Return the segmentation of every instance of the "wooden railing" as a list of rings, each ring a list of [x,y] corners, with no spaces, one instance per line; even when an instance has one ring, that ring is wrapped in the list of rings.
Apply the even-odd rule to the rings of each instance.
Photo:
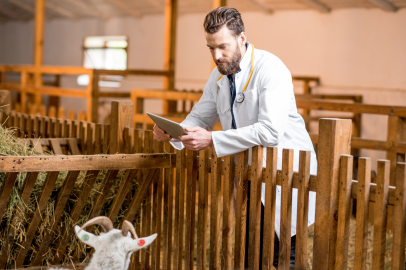
[[[28,100],[27,95],[34,95],[35,99],[35,105],[40,109],[42,102],[42,95],[46,95],[60,97],[73,97],[86,99],[86,119],[89,121],[97,122],[99,101],[99,97],[130,97],[130,93],[117,91],[111,92],[99,92],[99,82],[103,75],[122,75],[120,76],[135,75],[162,76],[167,78],[175,76],[173,71],[147,70],[98,70],[72,66],[40,66],[22,65],[18,66],[12,65],[0,65],[0,89],[5,89],[19,92],[21,96],[21,112],[28,112]],[[82,75],[85,74],[89,76],[89,83],[85,89],[73,88],[66,88],[58,86],[53,86],[45,85],[42,81],[42,75]],[[10,81],[6,79],[6,73],[16,73],[20,75],[20,81]]]
[[[130,269],[206,269],[243,269],[245,264],[244,253],[248,253],[248,269],[258,269],[260,262],[263,269],[271,269],[273,259],[276,185],[281,186],[281,232],[279,240],[279,269],[289,269],[292,207],[297,207],[296,246],[296,268],[306,269],[308,260],[314,269],[344,269],[355,264],[360,270],[364,264],[374,264],[375,269],[403,269],[405,261],[406,163],[398,163],[395,185],[389,185],[390,161],[378,160],[378,174],[377,183],[370,183],[370,159],[361,157],[358,181],[352,179],[352,156],[350,156],[351,120],[321,119],[319,129],[318,175],[310,175],[310,152],[300,151],[298,172],[293,172],[293,150],[283,149],[282,168],[277,168],[277,148],[267,148],[267,164],[262,164],[263,147],[257,146],[252,149],[252,163],[248,166],[248,151],[220,158],[208,149],[197,152],[186,150],[173,152],[171,146],[153,140],[152,131],[137,131],[131,128],[124,128],[124,133],[135,135],[130,140],[121,142],[127,154],[103,155],[1,157],[0,171],[6,179],[0,191],[0,218],[4,214],[17,177],[23,177],[26,183],[22,189],[16,191],[23,200],[29,199],[39,172],[47,172],[47,179],[41,190],[33,215],[27,220],[26,235],[21,238],[12,233],[16,226],[11,227],[0,254],[0,267],[18,268],[27,265],[34,267],[43,263],[44,258],[52,258],[51,264],[72,263],[84,258],[75,251],[66,249],[73,234],[73,225],[81,219],[91,189],[95,189],[98,194],[91,212],[86,214],[88,219],[98,215],[106,215],[116,224],[121,224],[124,219],[134,223],[138,234],[144,236],[158,232],[158,237],[150,247],[134,254]],[[314,237],[310,237],[307,221],[309,191],[315,191],[317,195]],[[54,223],[45,225],[41,216],[51,196],[56,196]],[[259,235],[261,194],[261,184],[265,185],[265,215],[263,236]],[[369,201],[375,201],[373,231],[372,237],[367,225]],[[72,224],[61,222],[62,213],[69,200],[75,202],[70,213]],[[79,196],[71,193],[75,184],[79,181],[80,171],[84,171],[86,177]],[[247,182],[251,182],[249,226],[246,228]],[[393,219],[393,232],[387,242],[386,233],[386,221],[390,215]],[[351,203],[352,199],[357,199],[357,217],[350,223]],[[60,171],[68,171],[61,187],[54,186]],[[44,226],[56,235],[44,232],[41,242],[32,241],[42,232],[37,229]],[[298,206],[291,205],[292,188],[298,188]],[[103,170],[108,170],[99,185],[95,186],[96,176]],[[261,263],[259,250],[260,237],[263,237],[263,254]],[[18,213],[14,212],[10,224],[17,225]],[[249,234],[249,249],[245,250],[245,231]],[[109,193],[114,190],[115,195],[112,202],[107,202]],[[235,179],[237,179],[235,205],[233,197]],[[387,212],[388,205],[394,205],[394,213]],[[350,260],[349,253],[355,254],[355,259]],[[120,172],[126,177],[116,178]],[[367,251],[373,248],[373,252],[367,256]],[[392,248],[385,249],[389,242]]]

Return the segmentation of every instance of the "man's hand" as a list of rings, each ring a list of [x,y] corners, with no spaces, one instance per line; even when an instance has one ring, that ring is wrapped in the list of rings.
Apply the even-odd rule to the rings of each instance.
[[[191,132],[187,135],[178,136],[180,137],[179,138],[182,142],[186,148],[194,151],[198,151],[204,149],[209,146],[212,145],[212,133],[202,128],[197,126],[198,127],[189,127],[185,128],[186,132]]]
[[[168,141],[170,141],[172,138],[169,134],[165,133],[165,131],[160,128],[155,124],[153,128],[154,139],[161,142]]]

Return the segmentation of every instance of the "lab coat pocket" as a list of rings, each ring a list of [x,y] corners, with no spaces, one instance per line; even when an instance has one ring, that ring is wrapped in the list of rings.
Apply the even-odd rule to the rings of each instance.
[[[249,120],[258,120],[259,104],[258,96],[257,87],[244,91],[245,97],[243,102],[243,106],[247,114]]]
[[[222,130],[227,130],[231,128],[232,118],[231,114],[231,110],[229,106],[228,109],[223,110],[220,112],[218,112],[220,120],[222,126]]]

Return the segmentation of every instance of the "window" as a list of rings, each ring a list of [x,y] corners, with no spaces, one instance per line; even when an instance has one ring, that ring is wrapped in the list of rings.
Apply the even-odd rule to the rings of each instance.
[[[90,36],[85,38],[83,50],[83,63],[84,67],[92,69],[122,70],[127,70],[127,56],[128,38],[125,36]],[[120,87],[122,76],[103,76],[99,82],[99,86],[104,87]],[[78,77],[78,85],[86,85],[89,83],[89,79],[87,75],[82,75]]]

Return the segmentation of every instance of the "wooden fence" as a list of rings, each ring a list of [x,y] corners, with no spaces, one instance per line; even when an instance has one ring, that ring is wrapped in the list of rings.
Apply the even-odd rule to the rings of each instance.
[[[5,89],[19,92],[21,96],[21,112],[28,113],[28,94],[35,95],[34,103],[38,109],[42,106],[42,96],[46,95],[58,97],[73,97],[86,99],[86,119],[90,122],[97,122],[97,116],[99,101],[99,97],[130,97],[130,93],[118,92],[99,92],[99,81],[106,75],[121,75],[119,76],[136,75],[161,76],[167,78],[171,78],[175,75],[173,71],[147,70],[104,70],[88,69],[83,67],[55,66],[34,66],[26,65],[22,66],[6,65],[0,65],[0,89]],[[85,89],[60,87],[59,84],[55,85],[45,85],[42,81],[42,75],[54,75],[58,78],[62,75],[83,75],[85,74],[89,76],[89,83]],[[7,73],[16,73],[20,75],[20,81],[13,81],[7,80]]]
[[[293,150],[284,149],[281,171],[276,168],[277,148],[267,148],[267,164],[262,164],[263,147],[257,146],[252,149],[252,164],[248,165],[248,151],[239,153],[235,161],[235,155],[219,158],[208,149],[197,152],[187,150],[172,152],[169,145],[155,142],[151,131],[141,131],[124,127],[125,132],[135,136],[130,140],[121,142],[127,153],[114,155],[11,157],[1,157],[0,173],[5,173],[5,180],[0,190],[0,216],[4,215],[12,191],[19,174],[26,172],[23,188],[18,191],[23,200],[28,200],[39,172],[46,172],[47,176],[38,200],[38,205],[29,220],[25,238],[15,237],[11,231],[0,253],[0,268],[4,268],[12,250],[12,262],[7,262],[11,268],[40,265],[43,261],[43,255],[52,253],[52,264],[59,264],[67,253],[68,237],[74,229],[58,221],[71,196],[71,192],[80,172],[85,171],[88,177],[70,213],[74,223],[78,221],[96,177],[101,170],[108,170],[98,189],[98,194],[88,218],[104,213],[118,225],[125,219],[135,222],[137,232],[143,236],[157,232],[159,236],[152,246],[133,255],[131,269],[243,269],[245,262],[244,252],[248,252],[248,269],[258,269],[261,262],[263,269],[271,269],[274,246],[275,198],[276,184],[282,187],[279,262],[279,269],[289,269],[290,231],[292,188],[298,188],[296,258],[296,269],[307,269],[309,263],[313,269],[345,269],[349,263],[349,244],[350,232],[355,234],[354,269],[362,269],[367,261],[367,248],[373,248],[371,269],[384,269],[385,259],[390,257],[390,269],[403,269],[405,261],[406,163],[397,163],[396,184],[389,186],[389,175],[390,161],[378,160],[378,174],[377,183],[370,183],[370,159],[361,157],[358,181],[352,179],[352,158],[349,154],[351,142],[351,120],[320,119],[318,175],[310,175],[310,152],[301,151],[298,173],[293,171]],[[52,192],[58,192],[55,213],[56,225],[46,230],[42,243],[33,243],[42,222],[41,217]],[[307,215],[309,191],[317,191],[316,218],[314,229],[314,240],[308,239]],[[260,190],[263,183],[266,187],[262,262],[259,261],[259,236],[261,194]],[[386,252],[386,227],[388,205],[394,205],[392,249]],[[373,243],[368,243],[368,201],[374,201]],[[358,199],[355,232],[350,231],[351,199]],[[247,206],[247,181],[251,181],[249,227],[245,226]],[[57,177],[61,171],[68,171],[62,186],[54,190]],[[112,189],[116,189],[113,202],[105,208],[106,199]],[[245,250],[245,231],[249,231],[249,250]],[[48,249],[49,244],[56,239],[57,251]],[[125,171],[125,177],[120,180],[115,180],[119,171]],[[313,245],[312,256],[306,251],[310,240]],[[233,197],[235,180],[237,181],[235,208]],[[11,224],[18,219],[18,214],[14,213]],[[34,246],[36,253],[30,253]],[[72,252],[72,258],[79,260]]]

